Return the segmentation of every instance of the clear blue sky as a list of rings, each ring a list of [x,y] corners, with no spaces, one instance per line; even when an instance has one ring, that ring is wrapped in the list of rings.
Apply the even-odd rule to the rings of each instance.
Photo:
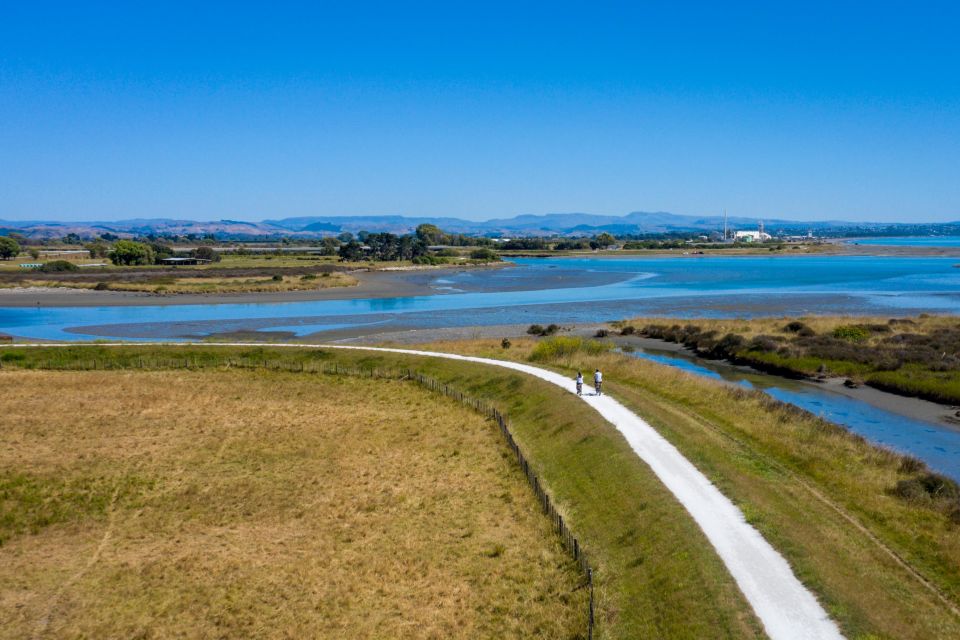
[[[578,211],[613,214],[642,210],[772,217],[901,220],[960,220],[960,9],[950,2],[579,3],[547,2],[330,3],[158,2],[131,9],[132,3],[46,2],[5,2],[0,13],[0,219],[106,219],[165,216],[203,219],[397,213],[487,218],[517,214]]]

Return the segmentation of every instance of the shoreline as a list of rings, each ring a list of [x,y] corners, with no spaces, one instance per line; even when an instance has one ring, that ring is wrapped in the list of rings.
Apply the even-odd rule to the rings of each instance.
[[[429,286],[428,280],[442,275],[482,269],[499,269],[516,267],[509,259],[514,257],[575,259],[586,257],[615,261],[626,259],[690,259],[724,257],[731,258],[749,258],[886,257],[960,258],[960,247],[911,247],[852,245],[827,241],[832,251],[772,252],[749,250],[735,253],[718,251],[697,255],[673,251],[566,252],[551,254],[531,252],[504,256],[504,262],[471,265],[415,266],[385,267],[372,270],[362,268],[346,272],[358,279],[356,286],[274,292],[157,294],[143,292],[84,289],[68,287],[0,287],[0,308],[171,306],[236,304],[264,304],[337,300],[378,299],[454,294]]]
[[[299,302],[369,298],[374,299],[443,294],[415,277],[425,273],[438,274],[461,271],[469,268],[452,266],[427,269],[361,270],[348,272],[359,280],[356,286],[277,292],[224,293],[202,294],[191,293],[162,295],[140,292],[102,291],[65,287],[0,288],[0,307],[97,307],[243,304]]]
[[[706,363],[714,362],[730,369],[814,388],[831,392],[915,420],[934,423],[955,430],[960,430],[960,418],[955,416],[957,407],[915,397],[903,396],[865,385],[854,388],[844,386],[844,377],[834,377],[821,381],[805,378],[792,378],[762,371],[725,360],[710,360],[698,355],[683,345],[640,336],[626,337],[611,335],[609,339],[618,346],[624,345],[685,355]],[[397,345],[406,346],[434,342],[477,339],[527,338],[526,325],[498,325],[386,331],[345,329],[325,332],[321,336],[300,338],[306,343],[334,343],[348,345]],[[571,325],[559,334],[591,338],[598,329],[608,329],[608,323]],[[736,384],[721,378],[723,384]]]
[[[960,247],[915,246],[897,245],[864,245],[848,243],[847,239],[826,239],[822,243],[789,249],[771,251],[767,248],[752,248],[748,246],[726,249],[704,249],[702,254],[691,253],[700,250],[695,247],[688,249],[638,249],[595,251],[589,250],[567,251],[511,251],[501,255],[506,260],[513,258],[641,258],[645,257],[656,258],[673,257],[679,259],[692,259],[708,257],[748,258],[765,257],[770,258],[811,257],[937,257],[960,259]]]
[[[683,345],[640,336],[621,336],[611,333],[608,339],[618,347],[625,346],[687,356],[698,362],[717,365],[736,371],[768,378],[773,382],[780,380],[831,392],[913,420],[932,423],[954,430],[960,430],[960,418],[954,405],[939,403],[916,397],[904,396],[865,385],[852,388],[845,386],[843,376],[818,380],[807,378],[794,378],[764,371],[725,360],[713,360],[702,357]],[[208,336],[210,344],[241,339],[246,342],[255,342],[266,347],[279,341],[314,346],[326,344],[365,346],[406,346],[449,341],[485,339],[491,340],[528,338],[527,324],[505,324],[501,325],[475,325],[460,327],[418,328],[392,328],[387,330],[374,326],[359,326],[325,331],[298,337],[289,332],[225,332]],[[599,328],[609,330],[608,322],[565,325],[559,334],[592,339]],[[24,342],[42,343],[47,341],[13,335],[11,345]],[[715,381],[727,385],[737,385],[733,382],[722,378]]]
[[[695,362],[716,363],[722,366],[748,373],[786,381],[832,392],[911,419],[935,423],[956,430],[960,430],[960,419],[955,416],[957,409],[955,405],[939,403],[913,396],[904,396],[865,385],[851,388],[844,385],[845,378],[840,376],[830,377],[821,381],[805,377],[801,378],[793,378],[759,370],[746,365],[741,365],[725,360],[712,360],[703,357],[681,344],[668,342],[653,338],[640,337],[624,338],[617,337],[614,341],[618,344],[627,344],[636,347],[680,354],[693,358]],[[723,379],[724,384],[736,384]]]

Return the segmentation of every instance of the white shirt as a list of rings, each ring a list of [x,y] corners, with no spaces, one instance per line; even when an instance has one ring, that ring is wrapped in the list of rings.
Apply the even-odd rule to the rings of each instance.
[[[597,382],[602,382],[602,374],[600,371],[596,371],[594,375],[594,381]]]
[[[578,375],[576,378],[576,382],[579,384],[582,384],[583,382],[583,377],[582,375]]]

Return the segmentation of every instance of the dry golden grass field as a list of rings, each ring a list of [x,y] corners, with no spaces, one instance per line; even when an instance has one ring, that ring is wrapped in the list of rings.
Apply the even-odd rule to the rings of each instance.
[[[405,382],[271,372],[212,370],[109,372],[0,371],[0,631],[2,638],[308,638],[497,638],[516,637],[575,638],[585,633],[586,590],[576,588],[583,581],[561,547],[492,424],[453,401]]]

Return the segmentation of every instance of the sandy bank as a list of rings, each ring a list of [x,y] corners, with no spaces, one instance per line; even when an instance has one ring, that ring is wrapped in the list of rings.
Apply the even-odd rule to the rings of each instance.
[[[436,290],[428,286],[428,279],[414,277],[424,271],[362,271],[350,272],[360,281],[356,286],[297,291],[206,294],[192,294],[160,295],[140,292],[102,291],[61,287],[0,288],[0,307],[52,307],[151,306],[222,304],[271,303],[401,297],[438,294]],[[429,274],[439,276],[443,273],[460,271],[462,267],[432,268]]]

